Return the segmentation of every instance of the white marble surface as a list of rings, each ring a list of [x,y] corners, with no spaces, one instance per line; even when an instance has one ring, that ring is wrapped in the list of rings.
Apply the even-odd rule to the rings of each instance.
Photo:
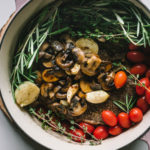
[[[0,150],[46,150],[46,149],[33,141],[29,138],[21,131],[14,125],[13,126],[10,122],[0,110]],[[5,23],[8,18],[10,13],[13,12],[15,7],[13,1],[15,0],[0,0],[0,28]],[[146,143],[140,140],[136,140],[136,141],[125,147],[120,150],[148,150],[148,147]],[[150,9],[150,0],[140,0],[146,4]]]

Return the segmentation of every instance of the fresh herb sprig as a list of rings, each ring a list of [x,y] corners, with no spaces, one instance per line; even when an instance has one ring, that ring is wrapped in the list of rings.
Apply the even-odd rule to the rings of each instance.
[[[82,1],[74,2],[72,6],[68,5],[68,7],[67,7],[61,11],[62,15],[67,18],[66,23],[71,22],[72,28],[76,29],[78,30],[73,30],[70,32],[73,36],[84,37],[82,36],[93,38],[99,38],[103,37],[107,40],[114,38],[122,38],[126,39],[136,45],[150,45],[150,19],[138,8],[129,1],[119,0],[88,0],[86,1]],[[66,22],[63,19],[64,23]]]
[[[66,128],[62,126],[62,124],[59,120],[55,119],[53,118],[55,118],[53,112],[49,110],[47,113],[41,108],[37,111],[36,112],[35,108],[30,107],[27,109],[29,113],[41,121],[41,125],[43,129],[47,130],[50,129],[50,130],[52,129],[57,131],[64,135],[67,135],[68,138],[72,140],[72,138],[77,138],[77,139],[81,138],[81,143],[83,140],[83,142],[87,141],[91,144],[89,145],[96,145],[101,144],[102,140],[99,140],[97,139],[85,129],[83,129],[86,134],[90,135],[92,139],[90,140],[88,140],[83,137],[79,137],[68,132],[67,132]],[[78,124],[72,120],[70,120],[70,124],[74,125],[69,128],[72,130],[74,130],[75,129],[75,125],[81,128],[79,124]]]
[[[125,100],[126,98],[125,102],[123,102],[119,100],[115,101],[112,102],[117,106],[123,111],[127,113],[129,113],[130,109],[133,107],[137,100],[135,99],[133,99],[132,95],[129,99],[129,97],[126,93],[126,97]]]
[[[32,67],[35,60],[38,61],[38,53],[39,49],[48,36],[53,33],[52,32],[53,27],[57,14],[58,9],[59,5],[63,2],[60,0],[53,5],[53,6],[45,8],[36,18],[36,21],[35,18],[33,23],[32,21],[30,22],[34,24],[29,26],[30,29],[33,25],[33,27],[29,32],[28,34],[25,33],[26,37],[25,35],[24,40],[20,40],[18,49],[13,60],[13,70],[11,75],[12,89],[13,95],[14,93],[15,88],[17,88],[24,80],[28,80],[32,82],[33,82],[36,77],[36,73],[34,72]]]

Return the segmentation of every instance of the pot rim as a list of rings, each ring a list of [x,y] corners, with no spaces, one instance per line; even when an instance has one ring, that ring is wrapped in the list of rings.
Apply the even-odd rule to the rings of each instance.
[[[9,115],[14,122],[17,127],[26,135],[35,142],[41,145],[46,148],[51,148],[49,147],[48,147],[34,138],[24,130],[23,130],[19,124],[15,120],[12,116],[9,110],[9,108],[8,108],[2,95],[1,88],[0,90],[0,96],[5,107]],[[16,18],[20,12],[22,12],[24,8],[28,6],[33,0],[28,0],[30,1],[27,1],[24,5],[19,8],[19,9],[15,14],[9,23],[3,35],[2,36],[0,43],[0,50],[1,52],[1,47],[3,43],[3,39],[4,40],[8,30],[9,30],[10,27],[13,22]],[[125,145],[123,145],[120,147],[117,148],[121,148],[129,144],[142,136],[149,130],[150,126],[150,125],[144,130],[143,134],[140,135],[135,138],[133,138],[135,139],[129,142]],[[145,10],[146,11],[150,14],[150,9],[148,9],[148,7],[142,3],[142,1],[137,0],[137,1]],[[57,0],[53,0],[55,1]]]

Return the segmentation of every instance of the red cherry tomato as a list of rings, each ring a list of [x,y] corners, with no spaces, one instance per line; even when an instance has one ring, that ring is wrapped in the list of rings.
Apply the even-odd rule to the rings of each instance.
[[[70,134],[72,134],[71,138],[72,136],[72,140],[76,141],[77,142],[85,142],[86,136],[85,138],[85,133],[80,129],[73,129],[75,130],[70,130]]]
[[[150,79],[150,70],[149,68],[146,72],[146,77]]]
[[[141,109],[144,114],[149,108],[149,106],[146,100],[145,96],[140,97],[137,101],[136,106]]]
[[[116,73],[114,80],[115,87],[118,89],[124,86],[127,80],[127,76],[125,72],[124,71],[120,71]]]
[[[148,103],[149,105],[150,103],[150,88],[149,86],[145,93],[146,100]]]
[[[145,58],[144,59],[144,54],[142,52],[138,51],[131,51],[127,53],[127,59],[134,63],[139,63],[143,62]]]
[[[108,132],[110,133],[108,134],[115,135],[113,136],[118,135],[122,132],[122,128],[119,126],[117,125],[113,127],[110,127]]]
[[[88,133],[92,133],[94,130],[95,129],[94,126],[84,122],[80,122],[82,123],[79,123],[80,128],[83,130],[85,129]]]
[[[132,108],[129,113],[129,117],[132,122],[136,123],[140,122],[143,118],[143,114],[141,110],[142,109],[140,109],[136,107],[134,108]]]
[[[108,132],[106,127],[104,126],[99,126],[94,130],[93,134],[96,139],[104,139],[108,137]]]
[[[130,73],[137,75],[136,74],[142,75],[146,72],[147,68],[148,67],[144,64],[138,64],[134,65],[130,70]]]
[[[129,49],[132,50],[136,50],[140,47],[133,44],[134,43],[129,43]]]
[[[149,79],[145,77],[146,78],[143,78],[139,80],[140,82],[140,84],[141,86],[138,85],[136,87],[136,93],[139,95],[144,95],[146,90],[145,87],[144,87],[141,85],[145,85],[147,88],[150,84],[150,83]]]
[[[102,113],[102,118],[105,124],[106,124],[110,126],[115,126],[117,123],[117,117],[116,116],[112,111],[108,110],[104,110]]]
[[[130,118],[129,120],[129,115],[127,113],[123,112],[122,112],[120,113],[119,113],[118,117],[118,121],[121,127],[125,128],[129,128],[131,125]]]

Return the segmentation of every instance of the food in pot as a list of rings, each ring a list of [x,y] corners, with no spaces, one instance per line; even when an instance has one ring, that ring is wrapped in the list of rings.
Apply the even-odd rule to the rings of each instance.
[[[51,128],[54,132],[59,132],[69,137],[74,141],[82,143],[88,140],[92,144],[100,144],[102,140],[110,136],[117,136],[136,123],[142,122],[143,116],[149,108],[150,101],[149,66],[146,60],[147,51],[150,39],[148,22],[150,22],[140,9],[136,8],[134,5],[130,13],[128,9],[120,7],[116,1],[109,1],[107,5],[100,5],[104,3],[104,0],[98,1],[94,0],[82,3],[75,1],[59,6],[62,2],[57,1],[52,9],[45,9],[40,12],[35,19],[35,24],[32,24],[31,27],[27,28],[27,32],[24,36],[24,40],[20,40],[17,47],[18,51],[15,54],[13,68],[11,77],[12,89],[17,105],[27,110],[32,115],[42,122],[43,128]],[[140,13],[143,17],[142,22],[137,19],[134,9]],[[132,32],[126,31],[127,25],[129,29],[129,24],[135,24],[135,27],[130,28]],[[129,6],[130,2],[119,1],[122,5]],[[116,11],[112,12],[110,8],[116,8],[117,3]],[[135,19],[139,23],[138,27],[135,23]],[[101,7],[107,11],[101,12]],[[139,28],[145,29],[147,34],[140,29]],[[52,6],[47,7],[51,8]]]

